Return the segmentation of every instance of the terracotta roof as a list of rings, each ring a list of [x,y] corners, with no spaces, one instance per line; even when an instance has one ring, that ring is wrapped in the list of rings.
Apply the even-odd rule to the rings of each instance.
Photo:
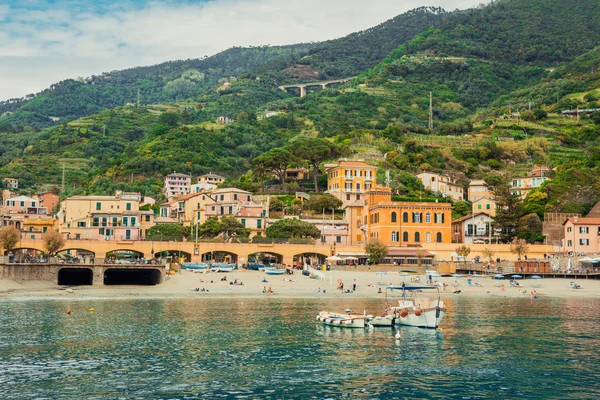
[[[177,197],[178,198],[174,201],[184,201],[202,194],[206,194],[207,193],[198,192],[196,193],[190,193]]]
[[[569,222],[573,223],[575,225],[600,225],[600,218],[575,218],[571,217],[566,219],[563,223],[563,225]]]
[[[586,216],[586,218],[600,218],[600,202],[598,202]]]
[[[469,220],[483,214],[489,217],[489,216],[487,213],[482,212],[475,214],[476,215],[470,214],[468,215],[452,221],[452,223],[461,222],[465,222],[463,221]]]

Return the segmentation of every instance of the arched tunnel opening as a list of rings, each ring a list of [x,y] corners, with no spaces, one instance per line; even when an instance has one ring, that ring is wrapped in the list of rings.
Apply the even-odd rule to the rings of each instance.
[[[107,269],[104,274],[104,285],[137,285],[150,286],[159,284],[161,280],[161,271],[154,269]]]
[[[93,285],[93,273],[91,269],[87,268],[61,268],[58,273],[58,285],[74,286]]]

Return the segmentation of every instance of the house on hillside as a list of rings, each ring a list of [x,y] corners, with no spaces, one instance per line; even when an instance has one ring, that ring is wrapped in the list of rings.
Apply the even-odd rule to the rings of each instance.
[[[464,200],[464,189],[462,185],[456,183],[456,180],[449,176],[430,172],[424,172],[417,175],[416,176],[423,184],[425,188],[434,192],[437,192],[456,201],[460,201]]]
[[[469,214],[452,222],[452,241],[456,243],[475,244],[479,244],[488,243],[490,238],[492,218],[486,213]]]
[[[232,124],[236,121],[232,118],[227,116],[220,116],[216,119],[216,123],[220,125],[227,125]]]

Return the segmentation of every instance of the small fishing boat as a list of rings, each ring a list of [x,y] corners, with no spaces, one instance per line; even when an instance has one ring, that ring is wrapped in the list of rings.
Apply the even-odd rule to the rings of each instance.
[[[394,324],[395,320],[395,316],[394,314],[390,314],[384,313],[383,315],[379,316],[375,316],[369,319],[368,322],[371,326],[376,327],[392,327]]]
[[[272,268],[274,269],[265,269],[265,274],[272,275],[282,275],[286,272],[285,271],[284,269],[276,269]]]
[[[182,264],[182,268],[184,269],[191,270],[205,270],[209,269],[209,265],[205,263],[191,262],[187,262]]]
[[[321,322],[326,325],[341,327],[346,328],[365,328],[366,320],[371,316],[352,314],[348,308],[344,313],[338,313],[322,311],[317,316],[317,320]]]
[[[397,307],[388,307],[386,311],[387,315],[393,315],[394,323],[397,326],[409,326],[432,329],[437,329],[446,311],[445,303],[440,298],[439,286],[409,286],[403,283],[401,286],[390,286],[386,288],[386,297],[387,295],[387,290],[402,290],[402,297]],[[416,297],[415,294],[430,290],[437,290],[437,300],[432,300],[427,297]]]
[[[235,268],[235,264],[220,263],[216,263],[211,265],[211,268],[212,272],[221,272],[228,273],[232,272]]]

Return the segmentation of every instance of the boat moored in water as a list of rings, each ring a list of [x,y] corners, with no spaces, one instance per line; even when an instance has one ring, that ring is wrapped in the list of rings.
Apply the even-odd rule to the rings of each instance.
[[[317,320],[321,322],[326,325],[347,328],[365,328],[366,324],[366,320],[371,316],[356,314],[352,314],[350,310],[346,310],[346,313],[338,313],[322,311],[317,316]]]
[[[409,326],[432,329],[438,328],[441,321],[446,312],[446,308],[444,303],[440,298],[439,286],[411,286],[403,284],[400,286],[388,286],[385,291],[402,290],[402,297],[397,306],[390,307],[385,311],[389,315],[393,315],[395,326]],[[427,297],[416,297],[415,294],[430,290],[437,290],[437,299],[433,300]]]

